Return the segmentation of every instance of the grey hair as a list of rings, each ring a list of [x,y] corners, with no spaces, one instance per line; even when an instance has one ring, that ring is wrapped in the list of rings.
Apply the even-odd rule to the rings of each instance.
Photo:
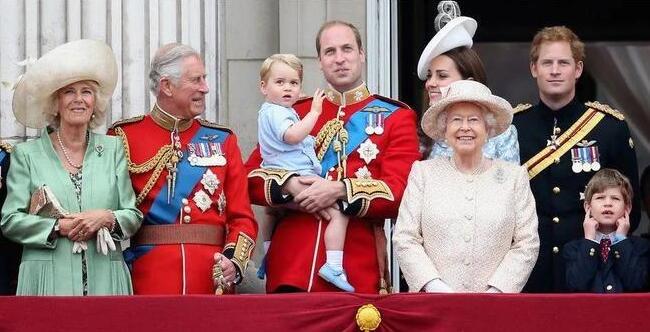
[[[489,137],[495,136],[497,122],[494,113],[490,111],[487,107],[479,103],[469,102],[470,103],[476,105],[481,111],[483,119],[484,120],[488,136]],[[448,113],[448,109],[455,104],[451,104],[443,111],[438,114],[436,121],[436,130],[444,134],[446,132]]]
[[[163,46],[156,52],[151,62],[149,77],[149,86],[150,90],[154,95],[158,95],[160,82],[161,78],[169,78],[173,84],[177,84],[182,75],[182,63],[185,58],[195,56],[200,59],[201,57],[199,53],[191,47],[180,43],[171,43]]]
[[[104,95],[100,91],[98,83],[92,80],[82,81],[87,82],[93,92],[95,106],[93,110],[93,114],[88,125],[91,129],[99,127],[105,123],[106,110],[111,96]],[[46,122],[50,127],[56,128],[60,128],[60,116],[58,107],[59,97],[59,91],[69,85],[66,85],[53,93],[50,97],[50,106],[45,110]],[[78,83],[76,81],[70,84]]]

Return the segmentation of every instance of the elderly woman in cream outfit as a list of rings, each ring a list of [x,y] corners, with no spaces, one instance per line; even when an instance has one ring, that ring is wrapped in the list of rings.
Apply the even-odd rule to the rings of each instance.
[[[11,166],[7,179],[8,194],[2,210],[1,228],[6,237],[24,246],[18,281],[17,295],[123,295],[132,294],[131,278],[123,258],[120,241],[128,239],[140,226],[143,214],[135,207],[135,195],[131,185],[125,153],[119,138],[93,133],[89,130],[104,123],[106,107],[117,83],[117,65],[111,49],[103,42],[92,40],[78,40],[61,45],[44,55],[29,68],[17,85],[13,98],[13,110],[17,120],[25,126],[39,129],[47,126],[38,139],[18,144],[11,155]],[[34,193],[45,192],[44,185],[60,203],[59,213],[35,211],[36,201],[30,200]]]
[[[487,87],[476,81],[462,80],[451,83],[441,98],[430,107],[422,118],[422,126],[425,133],[433,139],[444,139],[453,151],[452,157],[441,157],[414,163],[400,207],[393,240],[398,260],[411,292],[520,292],[528,278],[537,258],[539,245],[535,204],[525,169],[517,165],[497,159],[489,159],[483,155],[482,149],[488,138],[500,134],[508,128],[512,119],[512,108],[508,102],[492,94]]]

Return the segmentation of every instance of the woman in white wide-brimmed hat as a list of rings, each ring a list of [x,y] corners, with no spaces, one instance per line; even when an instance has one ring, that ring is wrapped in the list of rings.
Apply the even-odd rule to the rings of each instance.
[[[117,65],[111,49],[103,42],[92,40],[78,40],[56,47],[31,65],[16,86],[13,98],[13,110],[17,120],[25,126],[39,129],[45,127],[40,138],[16,145],[11,157],[11,166],[7,179],[8,194],[2,210],[1,230],[5,236],[23,245],[23,252],[18,281],[17,295],[123,295],[132,293],[131,278],[123,259],[120,241],[127,239],[136,232],[140,225],[143,214],[135,207],[135,197],[130,181],[125,153],[119,138],[92,133],[90,129],[104,123],[107,104],[115,88],[117,79]]]
[[[452,155],[414,163],[400,207],[393,238],[397,258],[411,292],[520,292],[528,278],[537,258],[539,243],[535,206],[526,171],[523,167],[498,159],[490,159],[484,156],[482,149],[488,139],[505,131],[512,121],[512,108],[506,100],[493,95],[485,85],[472,80],[461,80],[450,84],[439,99],[424,114],[421,124],[424,132],[433,139],[445,139],[452,151]]]
[[[450,83],[460,80],[472,79],[487,85],[487,75],[480,57],[472,48],[474,35],[477,29],[477,21],[470,17],[460,16],[460,10],[455,1],[441,1],[438,6],[439,13],[435,20],[435,27],[437,32],[428,43],[420,56],[417,69],[418,77],[423,81],[429,105],[439,99],[442,92]],[[485,155],[491,158],[498,158],[518,164],[520,163],[517,132],[514,126],[510,125],[504,132],[490,139],[483,149]],[[423,157],[427,159],[437,156],[450,156],[452,152],[449,146],[442,140],[432,140],[421,132],[420,135]]]

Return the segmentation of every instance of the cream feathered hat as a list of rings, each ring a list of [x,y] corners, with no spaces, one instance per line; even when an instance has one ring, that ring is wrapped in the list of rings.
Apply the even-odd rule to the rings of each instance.
[[[100,123],[104,119],[107,102],[111,97],[116,86],[118,76],[116,59],[110,47],[103,42],[95,40],[85,39],[74,41],[58,46],[47,53],[30,66],[15,87],[12,104],[15,117],[22,124],[28,127],[37,129],[45,127],[48,123],[53,94],[61,88],[76,82],[88,80],[95,81],[99,87],[96,98],[95,122]]]
[[[436,57],[446,52],[455,48],[465,46],[470,48],[473,44],[473,37],[477,28],[477,22],[473,18],[460,16],[460,9],[455,1],[441,1],[437,8],[439,13],[435,19],[435,27],[437,32],[427,45],[420,56],[417,69],[418,77],[422,80],[426,80],[429,67],[432,60]]]

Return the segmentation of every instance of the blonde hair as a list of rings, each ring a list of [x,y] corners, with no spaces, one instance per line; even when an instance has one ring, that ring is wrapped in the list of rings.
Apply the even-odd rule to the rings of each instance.
[[[266,59],[263,63],[260,70],[260,80],[266,82],[268,78],[271,69],[274,64],[279,63],[284,63],[297,72],[301,83],[303,79],[303,65],[299,58],[292,54],[274,54]]]
[[[111,96],[100,93],[99,85],[96,81],[90,80],[81,80],[83,81],[74,82],[63,87],[62,87],[53,93],[50,98],[50,106],[46,111],[46,121],[51,127],[58,128],[60,125],[60,116],[58,107],[59,97],[59,92],[66,87],[79,82],[83,82],[89,85],[90,88],[93,92],[95,106],[93,110],[93,114],[88,125],[92,129],[103,125],[105,121],[106,110]]]
[[[552,27],[546,27],[536,33],[531,44],[530,55],[530,59],[531,63],[535,63],[538,59],[541,45],[546,42],[565,42],[569,43],[573,58],[577,62],[585,60],[585,45],[573,31],[565,26],[554,26]]]
[[[613,169],[605,168],[596,173],[590,180],[585,191],[585,202],[590,204],[592,198],[595,194],[603,192],[609,188],[618,188],[621,192],[626,206],[631,206],[633,191],[629,179],[617,170]]]

